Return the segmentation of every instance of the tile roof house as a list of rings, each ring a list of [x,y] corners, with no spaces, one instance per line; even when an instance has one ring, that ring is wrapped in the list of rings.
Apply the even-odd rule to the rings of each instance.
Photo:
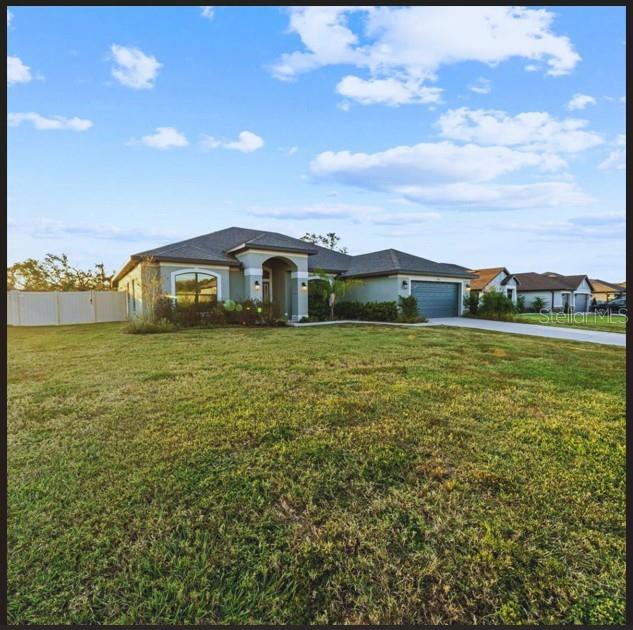
[[[494,267],[490,268],[470,270],[477,276],[470,281],[470,293],[479,293],[494,290],[505,293],[516,304],[517,296],[518,282],[515,276],[509,272],[507,268],[503,267]]]
[[[514,274],[519,284],[518,295],[525,297],[525,306],[530,307],[536,298],[540,298],[545,304],[545,309],[549,311],[564,310],[568,308],[576,312],[588,312],[591,302],[592,284],[586,275],[573,275],[567,276],[551,272],[547,272],[542,274],[529,272]]]
[[[147,304],[150,287],[180,302],[210,302],[229,299],[240,300],[248,298],[275,302],[292,320],[297,321],[308,314],[308,297],[307,284],[317,270],[346,278],[361,278],[362,285],[353,289],[346,298],[361,301],[397,301],[399,296],[416,295],[420,310],[428,317],[461,315],[464,288],[473,275],[467,268],[454,264],[436,262],[394,249],[389,249],[358,255],[345,254],[279,233],[238,227],[232,227],[134,254],[114,278],[115,286],[128,294],[128,312],[131,317],[144,311],[143,298]]]

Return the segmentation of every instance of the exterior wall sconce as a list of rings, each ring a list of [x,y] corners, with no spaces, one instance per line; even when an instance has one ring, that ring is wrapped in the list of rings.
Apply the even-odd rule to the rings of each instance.
[[[409,285],[409,284],[407,280],[403,280],[401,285],[403,290],[407,290]]]
[[[260,289],[260,284],[259,280],[255,280],[254,285],[256,291],[259,291]]]
[[[307,284],[306,282],[302,282],[301,285],[301,290],[305,292],[306,290],[307,292]]]

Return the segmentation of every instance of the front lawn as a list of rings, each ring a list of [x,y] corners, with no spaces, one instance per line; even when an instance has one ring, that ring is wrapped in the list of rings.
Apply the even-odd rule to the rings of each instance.
[[[627,316],[615,315],[589,313],[577,313],[573,314],[553,313],[548,314],[528,313],[522,313],[515,316],[515,321],[544,325],[570,327],[612,332],[626,333]]]
[[[340,327],[192,330],[162,335],[125,335],[119,323],[42,329],[9,329],[8,534],[9,622],[16,623],[295,623],[624,623],[625,579],[625,349],[455,328]]]

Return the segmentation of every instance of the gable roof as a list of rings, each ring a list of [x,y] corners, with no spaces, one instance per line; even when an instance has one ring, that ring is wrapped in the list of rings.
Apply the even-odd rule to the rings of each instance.
[[[400,273],[421,273],[469,278],[473,275],[467,268],[453,264],[435,262],[394,249],[390,249],[354,256],[343,253],[275,232],[236,227],[231,227],[222,230],[133,254],[127,264],[115,275],[114,282],[118,281],[144,258],[151,258],[157,262],[164,261],[215,264],[240,267],[240,262],[235,255],[241,251],[251,248],[283,252],[299,253],[308,255],[308,269],[312,271],[318,269],[328,272],[339,273],[347,277],[354,277]]]
[[[565,291],[576,290],[585,278],[591,287],[589,280],[586,275],[565,276],[551,272],[544,274],[529,272],[527,273],[520,273],[514,274],[520,285],[520,291],[542,291],[561,290]]]
[[[570,288],[576,291],[580,285],[585,279],[589,285],[590,289],[593,290],[591,282],[587,276],[583,274],[579,275],[558,276],[560,279],[567,283]]]
[[[483,290],[499,273],[504,272],[508,278],[511,276],[506,267],[495,267],[494,268],[476,269],[471,271],[477,276],[470,281],[470,286],[471,290]]]

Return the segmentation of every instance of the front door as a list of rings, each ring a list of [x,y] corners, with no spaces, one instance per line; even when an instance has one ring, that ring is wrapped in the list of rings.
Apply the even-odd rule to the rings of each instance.
[[[262,294],[263,302],[266,304],[270,303],[270,280],[268,279],[263,279],[263,283],[262,281],[263,287]]]

